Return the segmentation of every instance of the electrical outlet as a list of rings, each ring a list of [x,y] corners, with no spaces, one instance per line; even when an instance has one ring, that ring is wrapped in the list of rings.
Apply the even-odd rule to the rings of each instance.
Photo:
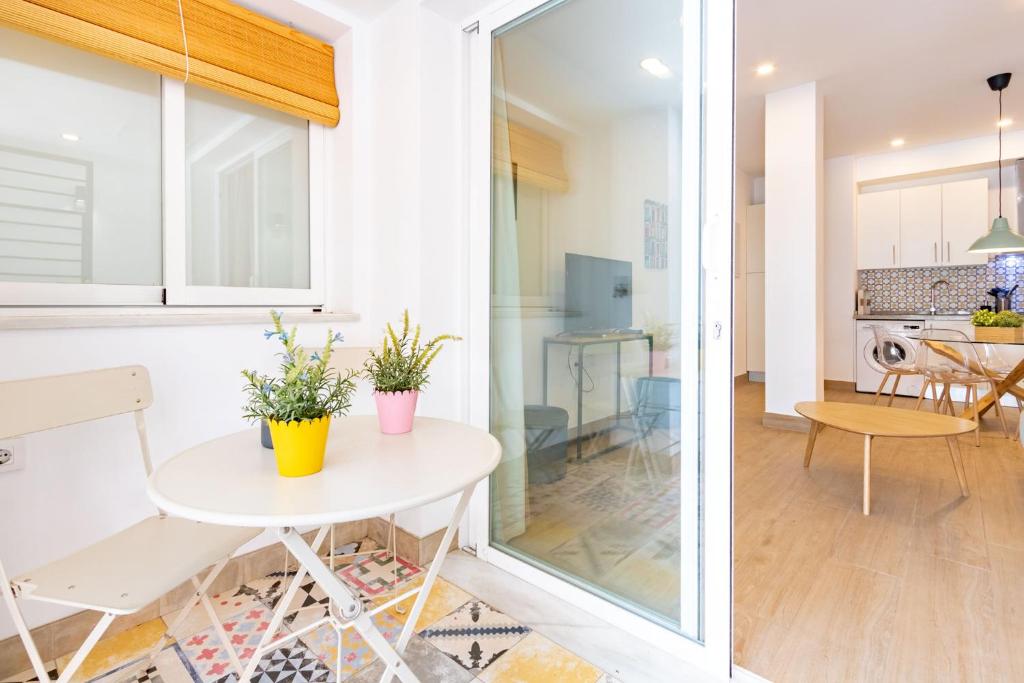
[[[25,442],[21,439],[9,440],[0,442],[0,474],[23,469],[25,457]]]

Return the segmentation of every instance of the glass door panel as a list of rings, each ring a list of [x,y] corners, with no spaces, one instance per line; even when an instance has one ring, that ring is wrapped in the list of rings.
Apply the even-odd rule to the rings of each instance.
[[[504,460],[490,482],[490,543],[498,549],[694,640],[701,638],[701,472],[699,420],[691,408],[699,405],[700,379],[694,320],[684,325],[683,310],[699,310],[701,277],[694,220],[684,230],[684,159],[700,159],[699,135],[684,149],[682,3],[676,0],[625,3],[618,0],[566,0],[541,7],[491,32],[490,297],[490,428],[504,446]]]

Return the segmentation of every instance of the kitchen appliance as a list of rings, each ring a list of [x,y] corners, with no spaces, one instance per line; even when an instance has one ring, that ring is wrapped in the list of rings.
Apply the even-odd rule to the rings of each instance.
[[[882,325],[893,338],[895,356],[902,359],[913,358],[916,354],[917,343],[911,337],[925,328],[924,320],[857,320],[855,382],[857,392],[875,393],[885,374],[885,370],[879,364],[877,359],[879,355],[871,325]],[[896,395],[918,397],[923,383],[923,378],[919,376],[906,376],[901,379]],[[886,389],[891,388],[891,380]]]

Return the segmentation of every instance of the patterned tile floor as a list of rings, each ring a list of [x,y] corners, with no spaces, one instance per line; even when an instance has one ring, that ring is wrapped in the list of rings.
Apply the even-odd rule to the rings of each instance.
[[[496,683],[613,683],[613,678],[581,658],[442,578],[438,578],[406,653],[409,664],[424,683],[465,683],[471,681]],[[164,619],[155,619],[101,641],[76,676],[75,683],[235,683],[237,679],[226,652],[201,608],[192,611],[176,640],[165,647],[147,667],[141,658],[166,628]],[[377,683],[384,669],[360,636],[351,629],[344,631],[340,644],[332,628],[323,625],[263,658],[252,681],[260,683]],[[214,596],[215,609],[241,662],[248,662],[290,578],[282,571]],[[387,582],[392,566],[382,552],[340,566],[336,573],[361,592],[368,604],[382,604],[389,599]],[[323,592],[310,581],[301,586],[280,633],[295,632],[326,614],[327,604]],[[393,643],[397,638],[412,604],[411,597],[373,617],[384,636]],[[404,588],[423,581],[423,569],[400,560],[399,575]],[[53,678],[64,668],[71,655],[47,663]],[[27,682],[37,680],[30,671],[3,681]]]

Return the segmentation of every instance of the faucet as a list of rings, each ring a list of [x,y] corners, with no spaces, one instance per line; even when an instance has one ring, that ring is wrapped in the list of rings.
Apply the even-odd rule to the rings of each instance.
[[[935,303],[936,290],[939,285],[945,285],[947,288],[951,286],[949,282],[945,279],[938,279],[931,284],[930,289],[931,303],[929,311],[930,311],[930,315],[936,315],[937,311]]]

